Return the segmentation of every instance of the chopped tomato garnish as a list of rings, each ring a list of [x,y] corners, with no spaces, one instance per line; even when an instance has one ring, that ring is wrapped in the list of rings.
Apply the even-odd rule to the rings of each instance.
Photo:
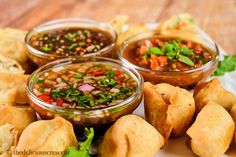
[[[158,56],[157,59],[160,66],[163,67],[163,66],[167,65],[167,56]]]
[[[144,46],[141,46],[138,50],[138,52],[136,52],[140,55],[143,55],[147,53],[148,52],[148,48]]]
[[[121,80],[117,80],[117,83],[120,85],[122,85],[122,81]]]
[[[97,76],[101,75],[105,73],[105,70],[101,70],[97,71],[93,71],[92,74],[93,76]]]
[[[59,98],[57,100],[57,106],[62,106],[63,102],[63,100]]]
[[[121,71],[117,69],[116,71],[115,69],[115,75],[117,76],[123,73]]]
[[[194,46],[195,53],[200,54],[203,50],[201,46],[199,45],[195,45],[197,46]]]
[[[150,60],[149,58],[150,64],[150,66],[152,70],[158,70],[160,67],[159,62],[158,64],[157,56],[153,55],[152,54]]]
[[[39,94],[38,98],[48,103],[54,102],[53,101],[49,94],[47,93],[45,93],[40,95]]]

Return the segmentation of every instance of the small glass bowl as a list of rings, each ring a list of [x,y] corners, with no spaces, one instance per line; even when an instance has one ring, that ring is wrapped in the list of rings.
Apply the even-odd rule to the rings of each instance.
[[[28,52],[28,56],[37,66],[41,66],[54,60],[63,58],[67,58],[68,57],[64,57],[54,54],[49,54],[36,49],[35,48],[31,46],[29,42],[32,36],[38,33],[53,30],[65,28],[82,28],[95,29],[100,30],[106,32],[111,36],[112,40],[111,44],[100,50],[95,53],[91,53],[83,55],[85,57],[94,56],[98,56],[109,57],[113,56],[114,48],[116,43],[117,37],[116,31],[115,30],[111,24],[99,22],[91,19],[81,18],[64,18],[66,19],[53,20],[42,24],[34,28],[28,32],[25,38],[26,48],[27,46]]]
[[[109,124],[113,122],[118,118],[122,116],[133,112],[142,100],[143,82],[143,78],[134,68],[126,66],[119,61],[107,58],[101,57],[79,57],[75,58],[69,58],[57,60],[47,64],[41,67],[31,74],[28,81],[27,86],[29,100],[30,104],[40,116],[41,118],[46,119],[51,119],[57,116],[62,117],[72,122],[76,126],[80,127],[93,126],[97,126]],[[56,106],[52,104],[47,103],[36,97],[33,91],[33,87],[34,83],[32,79],[34,77],[38,77],[45,73],[45,72],[49,71],[53,68],[68,65],[76,64],[81,63],[87,62],[98,62],[104,64],[108,64],[112,66],[123,70],[132,77],[137,83],[137,90],[134,94],[123,101],[114,105],[97,109],[73,109]]]
[[[161,83],[169,83],[169,84],[181,87],[190,89],[194,87],[197,83],[205,79],[211,75],[216,69],[218,64],[219,54],[219,49],[217,45],[211,40],[202,34],[194,32],[173,31],[169,32],[168,31],[162,32],[156,32],[152,31],[150,32],[145,32],[137,34],[131,37],[124,41],[119,49],[119,59],[126,65],[134,68],[143,76],[145,81],[148,81],[154,84]],[[210,61],[202,66],[194,69],[182,71],[157,71],[146,68],[136,65],[132,63],[125,57],[124,53],[126,49],[129,45],[134,43],[140,40],[146,39],[148,38],[164,38],[179,39],[187,41],[191,41],[200,44],[211,51],[215,56],[215,58]]]

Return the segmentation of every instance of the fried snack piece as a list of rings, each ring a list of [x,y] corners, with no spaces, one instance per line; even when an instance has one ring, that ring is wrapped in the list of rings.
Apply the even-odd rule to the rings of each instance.
[[[23,68],[27,71],[30,68],[28,63],[27,54],[27,50],[25,46],[24,40],[26,33],[26,31],[24,31],[16,29],[8,28],[3,28],[5,29],[0,29],[0,55],[13,59],[20,63]]]
[[[179,136],[183,134],[191,123],[194,115],[195,109],[195,105],[193,97],[187,90],[167,84],[163,83],[154,85],[149,82],[144,82],[144,100],[145,112],[145,116],[148,122],[154,126],[164,137],[167,140],[171,134],[174,136]]]
[[[111,22],[115,29],[118,35],[118,38],[116,44],[116,51],[117,51],[121,44],[123,42],[128,38],[131,36],[136,34],[139,33],[147,31],[151,31],[151,29],[145,24],[132,24],[128,23],[129,21],[129,17],[126,15],[118,15],[120,16],[116,16]],[[117,53],[116,55],[115,53],[115,57],[118,57]]]
[[[206,157],[218,157],[224,154],[227,150],[228,149],[233,137],[235,125],[233,120],[229,114],[221,105],[217,104],[214,102],[209,102],[200,112],[197,116],[196,120],[195,121],[192,125],[187,131],[187,133],[191,139],[190,144],[191,147],[193,152],[199,156]]]
[[[118,119],[108,130],[105,134],[103,139],[100,145],[99,146],[98,151],[99,157],[152,157],[164,144],[164,139],[160,133],[152,126],[140,117],[133,115],[127,115]]]
[[[4,124],[8,123],[14,126],[16,130],[20,133],[31,123],[37,120],[36,114],[35,113],[31,107],[27,106],[22,106],[24,105],[19,106],[5,105],[0,105],[0,125],[4,125]]]
[[[12,155],[8,152],[10,151],[16,147],[18,139],[18,132],[13,125],[6,123],[5,125],[1,125],[0,128],[0,156],[3,157],[11,156]]]
[[[170,30],[180,30],[191,31],[195,31],[195,22],[193,18],[190,14],[186,13],[182,13],[182,14],[172,16],[171,18],[165,21],[160,23],[157,28],[157,32],[161,31]]]
[[[12,59],[5,57],[1,55],[0,56],[0,72],[7,72],[17,74],[24,74],[24,71],[21,66],[18,62]]]
[[[236,105],[236,96],[228,91],[224,89],[220,82],[220,80],[215,78],[215,79],[210,80],[212,81],[202,83],[195,87],[194,92],[194,97],[196,104],[197,111],[199,112],[208,102],[213,101],[227,109],[229,112],[234,104]]]
[[[63,151],[67,150],[68,147],[73,146],[77,146],[77,140],[74,133],[72,124],[64,119],[60,117],[58,117],[52,120],[42,120],[32,123],[24,130],[19,139],[19,141],[16,148],[16,151],[26,151],[37,152],[56,151]],[[15,154],[14,157],[18,157],[35,156],[33,157],[41,156],[43,156],[39,154],[39,155],[34,154],[28,155],[21,155]],[[64,155],[62,154],[57,154],[52,156],[56,157],[61,157]],[[44,157],[50,157],[53,155],[48,154],[44,154]]]
[[[14,103],[20,104],[24,104],[28,103],[27,90],[27,81],[29,76],[28,75],[18,74],[4,73],[0,73],[0,104],[4,104],[11,103],[16,104]]]

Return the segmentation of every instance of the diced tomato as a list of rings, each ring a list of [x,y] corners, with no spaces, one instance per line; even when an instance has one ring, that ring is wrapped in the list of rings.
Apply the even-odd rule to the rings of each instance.
[[[115,69],[115,75],[117,76],[123,73],[121,71],[117,69],[116,71]]]
[[[117,80],[117,83],[120,85],[122,85],[122,81],[121,80]]]
[[[62,106],[63,102],[63,100],[59,98],[57,100],[57,106]]]
[[[196,45],[195,44],[194,49],[197,54],[200,54],[203,50],[201,46],[200,45]]]
[[[187,41],[187,47],[191,49],[193,46],[193,45],[192,41]]]
[[[92,74],[93,76],[97,76],[101,75],[105,73],[105,70],[101,70],[97,71],[93,71]]]
[[[40,95],[39,94],[38,98],[48,103],[54,102],[53,101],[49,94],[47,93],[45,93]]]
[[[150,62],[150,68],[153,70],[158,70],[160,67],[159,62],[158,64],[157,56],[153,55],[152,54],[149,60]]]
[[[141,46],[138,50],[137,52],[139,55],[143,55],[147,53],[148,52],[148,48],[144,46]]]
[[[160,66],[163,67],[163,66],[167,65],[167,56],[158,56],[157,59]]]

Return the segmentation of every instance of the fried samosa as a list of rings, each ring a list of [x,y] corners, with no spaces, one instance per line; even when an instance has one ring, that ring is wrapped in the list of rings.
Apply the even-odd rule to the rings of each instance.
[[[34,111],[31,107],[27,106],[22,106],[24,105],[18,106],[20,105],[15,106],[9,105],[0,105],[0,126],[8,123],[14,126],[16,130],[20,133],[31,123],[37,120],[37,119],[36,115]]]
[[[1,55],[0,56],[0,72],[7,72],[17,74],[24,74],[24,71],[21,66],[18,62],[12,59],[5,57]]]
[[[187,131],[187,135],[191,138],[189,142],[191,148],[194,153],[199,156],[204,157],[218,157],[224,154],[229,147],[233,137],[235,126],[233,119],[231,117],[227,111],[221,105],[217,104],[214,102],[209,102],[199,113],[196,118],[195,122],[192,125]]]
[[[2,28],[4,29],[0,29],[0,55],[4,56],[11,59],[15,60],[19,63],[20,63],[23,68],[28,72],[30,71],[30,65],[28,64],[27,51],[24,40],[25,39],[26,31],[10,28]]]
[[[196,105],[197,111],[199,112],[208,102],[213,101],[227,109],[229,112],[234,104],[236,105],[236,96],[230,92],[224,89],[220,82],[220,80],[215,78],[208,82],[205,82],[198,85],[194,90],[194,97]]]
[[[152,157],[164,144],[164,139],[162,136],[155,128],[140,117],[133,115],[127,115],[118,119],[108,130],[105,134],[103,139],[98,149],[98,156],[101,157]]]
[[[164,137],[167,141],[170,135],[177,136],[184,134],[191,122],[194,115],[195,109],[195,105],[193,97],[187,90],[167,84],[163,83],[155,85],[145,81],[144,86],[144,98],[145,116],[148,122],[154,126]]]
[[[11,156],[11,150],[12,150],[16,147],[18,139],[18,132],[13,125],[7,123],[5,124],[0,126],[0,157],[6,157]]]
[[[0,73],[0,104],[7,104],[11,103],[16,104],[14,103],[21,104],[26,104],[28,103],[27,90],[27,81],[29,76],[28,75],[18,74],[4,73]]]
[[[77,140],[74,133],[72,124],[68,121],[60,117],[50,120],[40,120],[32,123],[24,130],[19,139],[19,141],[16,147],[16,151],[22,151],[39,152],[56,151],[61,152],[65,151],[71,146],[77,146]],[[16,154],[12,156],[15,157],[23,157],[32,156],[36,157],[39,156],[43,156],[41,155],[25,155]],[[64,155],[59,153],[52,156],[56,157],[61,157]],[[48,154],[44,154],[44,157],[50,157],[53,155]]]

